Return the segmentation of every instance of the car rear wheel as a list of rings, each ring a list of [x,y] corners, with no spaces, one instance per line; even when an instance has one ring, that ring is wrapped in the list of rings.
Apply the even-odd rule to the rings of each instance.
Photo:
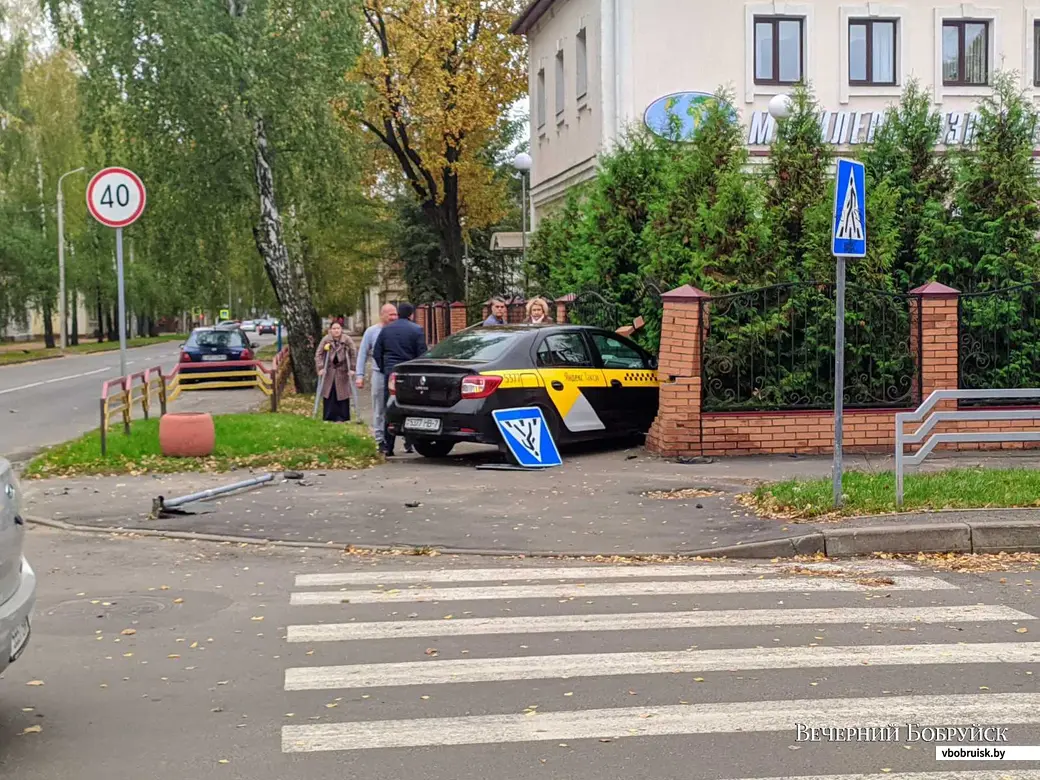
[[[423,439],[415,438],[412,443],[415,450],[421,455],[428,458],[441,458],[445,457],[450,453],[456,443],[450,440],[438,439]]]

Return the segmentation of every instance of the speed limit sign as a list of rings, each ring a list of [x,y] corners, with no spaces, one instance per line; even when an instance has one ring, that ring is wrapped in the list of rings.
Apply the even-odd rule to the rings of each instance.
[[[146,202],[146,191],[141,179],[130,170],[119,167],[108,167],[93,176],[88,185],[86,195],[88,210],[101,224],[115,229],[116,247],[117,285],[121,374],[127,376],[126,331],[127,325],[123,252],[123,229],[136,221],[143,212]]]
[[[135,222],[140,216],[146,206],[146,191],[141,179],[131,171],[120,167],[109,167],[98,172],[90,181],[87,188],[87,204],[91,214],[103,225],[113,228],[123,228]]]

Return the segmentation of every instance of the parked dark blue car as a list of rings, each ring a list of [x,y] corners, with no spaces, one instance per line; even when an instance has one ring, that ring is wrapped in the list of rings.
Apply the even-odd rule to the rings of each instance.
[[[255,359],[254,351],[259,345],[249,341],[246,334],[239,328],[219,326],[195,329],[181,348],[180,363],[180,374],[186,377],[193,373],[208,373],[224,371],[244,371],[245,367],[226,364],[242,361],[251,361]],[[242,381],[250,381],[243,377]]]

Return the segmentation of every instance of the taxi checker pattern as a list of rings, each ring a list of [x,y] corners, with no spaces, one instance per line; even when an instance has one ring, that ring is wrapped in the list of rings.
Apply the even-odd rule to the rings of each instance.
[[[885,745],[883,754],[869,746],[813,744],[796,753],[782,748],[795,742],[795,724],[834,725],[881,724],[958,725],[1010,724],[1010,744],[1027,744],[1040,722],[1040,693],[1020,675],[1040,658],[1036,617],[1007,606],[987,604],[940,577],[896,560],[785,565],[706,563],[634,566],[542,565],[536,567],[381,570],[346,564],[339,572],[298,575],[291,598],[284,705],[294,718],[281,729],[281,750],[294,754],[352,752],[352,766],[422,755],[424,761],[479,760],[509,742],[514,759],[538,767],[540,758],[575,759],[598,744],[637,737],[625,750],[652,763],[658,751],[716,756],[714,766],[684,765],[684,780],[714,780],[741,776],[719,767],[740,766],[772,747],[776,780],[927,780],[937,768],[929,746]],[[1016,767],[1002,772],[943,772],[940,780],[1036,780],[1037,772]],[[819,775],[823,751],[840,749],[842,775]],[[601,761],[565,774],[572,780],[603,776]],[[474,698],[491,683],[497,695]],[[891,681],[899,666],[909,683]],[[653,742],[681,734],[684,742]]]

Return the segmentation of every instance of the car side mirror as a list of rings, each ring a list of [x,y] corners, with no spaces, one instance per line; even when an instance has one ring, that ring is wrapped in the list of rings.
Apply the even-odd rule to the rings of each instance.
[[[258,349],[261,345],[257,342],[251,342],[251,348],[254,349]]]
[[[655,357],[651,357],[649,362],[650,366],[650,369],[654,370],[658,370],[658,359]]]

